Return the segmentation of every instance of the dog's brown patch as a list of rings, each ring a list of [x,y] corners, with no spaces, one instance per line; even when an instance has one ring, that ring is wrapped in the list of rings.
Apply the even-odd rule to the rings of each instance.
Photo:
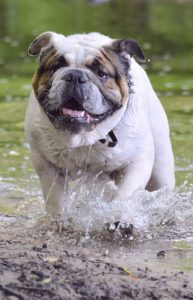
[[[105,82],[104,83],[105,88],[112,90],[119,90],[121,95],[121,104],[123,105],[128,98],[128,87],[127,80],[128,64],[125,66],[120,60],[118,55],[109,47],[105,47],[101,49],[101,59],[100,61],[103,66],[107,69],[112,76]]]
[[[40,65],[38,69],[33,78],[32,83],[36,96],[38,95],[38,91],[43,88],[45,89],[49,87],[51,83],[50,81],[52,76],[52,71],[54,71],[61,66],[64,66],[66,63],[64,57],[62,61],[62,57],[57,54],[55,49],[52,45],[50,48],[46,49],[46,51],[42,52],[41,56],[40,57]]]

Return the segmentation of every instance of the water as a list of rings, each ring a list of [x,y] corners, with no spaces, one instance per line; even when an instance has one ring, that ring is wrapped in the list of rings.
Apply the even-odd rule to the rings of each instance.
[[[67,197],[64,213],[64,225],[71,227],[82,243],[97,243],[97,248],[103,253],[110,250],[112,257],[116,260],[124,258],[128,261],[133,254],[135,262],[139,257],[152,259],[154,265],[159,264],[153,254],[160,248],[168,251],[168,263],[173,268],[182,268],[187,269],[193,257],[192,249],[193,223],[192,219],[193,209],[193,150],[192,126],[193,122],[193,54],[192,30],[193,22],[193,3],[189,1],[131,1],[127,0],[113,1],[106,1],[96,6],[87,1],[80,0],[68,1],[52,1],[42,0],[38,5],[39,14],[37,14],[37,1],[14,0],[6,1],[1,0],[0,7],[0,39],[1,43],[0,54],[1,73],[0,78],[0,186],[0,232],[20,230],[32,228],[36,231],[36,225],[44,216],[44,205],[38,179],[31,164],[29,150],[26,144],[23,131],[25,110],[28,96],[31,88],[31,79],[37,63],[35,58],[27,56],[27,49],[34,36],[44,31],[51,30],[68,34],[76,32],[100,31],[114,37],[132,37],[139,41],[149,61],[144,66],[167,112],[171,129],[171,135],[175,156],[177,187],[173,192],[167,192],[163,189],[152,193],[140,191],[124,201],[111,203],[103,200],[114,188],[113,183],[104,181],[103,186],[99,188],[96,178],[94,188],[92,180],[85,177],[69,184],[71,195]],[[134,241],[123,241],[119,235],[109,240],[105,235],[103,240],[98,239],[97,233],[104,233],[104,223],[119,220],[134,224],[135,236]],[[66,242],[73,244],[73,238],[66,236]]]

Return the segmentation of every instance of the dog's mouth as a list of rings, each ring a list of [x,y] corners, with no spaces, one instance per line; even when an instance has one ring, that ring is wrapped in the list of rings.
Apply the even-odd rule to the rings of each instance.
[[[63,107],[62,112],[63,116],[69,117],[73,119],[80,119],[85,122],[88,123],[89,123],[99,120],[99,119],[101,116],[94,115],[84,110],[75,110],[64,108]]]
[[[56,119],[61,121],[65,121],[73,123],[78,123],[86,126],[92,124],[97,124],[102,121],[104,120],[114,112],[116,108],[114,107],[110,108],[105,112],[101,114],[94,114],[84,109],[82,105],[77,102],[74,97],[59,109],[55,111],[49,112],[49,116],[53,118],[51,119]]]

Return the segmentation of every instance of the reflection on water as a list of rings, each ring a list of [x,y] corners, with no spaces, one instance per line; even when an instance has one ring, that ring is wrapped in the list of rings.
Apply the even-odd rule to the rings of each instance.
[[[170,121],[172,141],[175,155],[177,184],[175,191],[169,193],[163,190],[152,193],[140,191],[125,201],[112,203],[104,200],[114,187],[112,183],[104,182],[103,186],[99,188],[91,179],[83,178],[83,182],[78,181],[70,183],[70,192],[66,198],[66,203],[64,213],[64,224],[73,227],[74,231],[83,232],[82,242],[94,232],[104,232],[104,224],[119,219],[133,224],[135,228],[135,240],[146,241],[142,246],[133,244],[128,254],[129,245],[119,241],[117,250],[116,242],[113,249],[116,258],[125,256],[127,260],[132,251],[136,253],[135,260],[141,255],[145,260],[149,250],[153,251],[163,246],[163,242],[169,253],[170,265],[173,258],[175,265],[177,260],[177,253],[191,260],[192,251],[193,205],[192,187],[193,181],[193,140],[192,135],[193,113],[193,54],[193,42],[192,38],[193,18],[193,1],[151,1],[117,0],[108,1],[60,0],[50,1],[44,0],[38,1],[14,0],[0,0],[0,65],[1,69],[0,80],[0,188],[0,232],[9,230],[35,228],[37,224],[44,215],[44,206],[38,180],[31,165],[29,151],[24,141],[23,124],[26,101],[31,88],[31,79],[36,67],[35,59],[27,56],[27,48],[34,36],[44,31],[51,30],[68,34],[79,32],[98,31],[114,37],[132,37],[139,41],[148,59],[151,59],[144,66],[150,76],[151,80],[165,107]],[[96,247],[104,253],[105,241]],[[182,242],[187,243],[188,250],[186,255]],[[184,261],[178,264],[187,265]],[[165,242],[168,238],[173,242]],[[164,239],[159,243],[159,238]]]

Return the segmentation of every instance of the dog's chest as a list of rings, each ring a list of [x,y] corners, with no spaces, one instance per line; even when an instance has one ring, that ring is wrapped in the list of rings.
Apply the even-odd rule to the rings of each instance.
[[[109,148],[108,146],[100,145],[75,148],[70,148],[72,149],[67,148],[60,151],[52,158],[53,162],[62,170],[68,170],[72,175],[76,175],[78,170],[94,173],[102,171],[106,172],[110,172],[114,170],[124,166],[126,163],[127,159],[123,152],[119,147],[113,148]]]

